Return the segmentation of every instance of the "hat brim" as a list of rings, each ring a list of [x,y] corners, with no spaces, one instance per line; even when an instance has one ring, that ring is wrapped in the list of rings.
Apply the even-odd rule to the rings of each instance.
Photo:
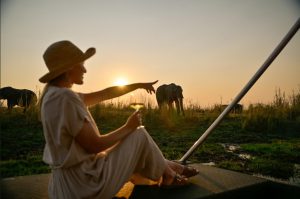
[[[62,66],[56,70],[52,71],[49,72],[40,78],[39,81],[42,83],[47,83],[71,69],[72,69],[73,66],[86,60],[92,56],[96,53],[96,49],[94,48],[89,48],[83,55],[83,56],[75,58],[71,64],[69,64]]]

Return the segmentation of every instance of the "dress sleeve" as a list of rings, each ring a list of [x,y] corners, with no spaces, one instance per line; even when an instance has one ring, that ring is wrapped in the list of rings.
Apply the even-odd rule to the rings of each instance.
[[[64,125],[66,129],[66,130],[70,135],[75,137],[80,131],[82,128],[85,121],[89,121],[89,114],[86,107],[79,96],[72,92],[73,93],[68,93],[64,98],[62,106],[63,109],[62,112],[65,123]]]

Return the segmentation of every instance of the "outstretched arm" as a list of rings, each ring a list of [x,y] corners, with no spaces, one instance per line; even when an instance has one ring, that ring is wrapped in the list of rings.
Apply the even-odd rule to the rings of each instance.
[[[84,101],[87,106],[93,105],[102,101],[107,100],[118,97],[133,91],[137,89],[144,89],[150,94],[155,93],[155,89],[154,89],[153,85],[159,81],[157,79],[157,81],[145,83],[136,83],[123,86],[115,86],[107,88],[106,89],[95,92],[90,93],[82,94]]]

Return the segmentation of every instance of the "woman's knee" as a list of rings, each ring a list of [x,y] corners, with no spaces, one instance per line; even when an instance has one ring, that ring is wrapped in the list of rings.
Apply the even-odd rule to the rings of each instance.
[[[148,132],[143,128],[138,128],[133,132],[132,132],[130,136],[134,139],[136,139],[142,141],[147,140],[148,134]]]

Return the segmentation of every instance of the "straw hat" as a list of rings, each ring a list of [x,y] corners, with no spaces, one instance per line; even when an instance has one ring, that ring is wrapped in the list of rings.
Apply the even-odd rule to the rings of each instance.
[[[52,80],[65,72],[69,70],[75,65],[84,61],[89,58],[95,54],[96,50],[95,48],[89,48],[86,52],[82,52],[79,48],[69,41],[61,41],[54,43],[48,47],[43,55],[44,60],[49,72],[40,78],[39,81],[43,83],[46,83]]]

